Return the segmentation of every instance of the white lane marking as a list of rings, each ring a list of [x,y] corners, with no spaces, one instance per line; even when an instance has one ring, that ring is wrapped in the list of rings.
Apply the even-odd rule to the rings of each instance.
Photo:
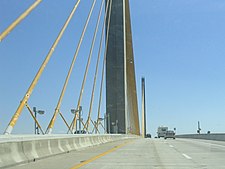
[[[182,154],[185,158],[189,159],[193,159],[191,157],[185,154]]]
[[[174,146],[173,145],[169,145],[169,147],[173,148]]]

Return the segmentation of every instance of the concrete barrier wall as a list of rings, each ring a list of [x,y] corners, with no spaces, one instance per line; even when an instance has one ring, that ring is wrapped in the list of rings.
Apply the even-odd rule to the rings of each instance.
[[[0,168],[3,168],[23,163],[26,163],[40,159],[64,153],[67,153],[71,151],[83,149],[92,146],[94,146],[109,142],[114,141],[125,139],[133,138],[136,136],[122,135],[61,135],[29,136],[13,136],[0,136]]]
[[[219,141],[225,141],[225,134],[221,133],[217,133],[213,134],[190,134],[180,135],[176,135],[176,138],[183,138],[198,139],[212,140]]]

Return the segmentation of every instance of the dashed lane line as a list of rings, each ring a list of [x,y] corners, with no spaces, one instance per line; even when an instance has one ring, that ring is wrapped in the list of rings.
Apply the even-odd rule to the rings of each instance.
[[[187,159],[190,159],[188,160],[193,159],[191,157],[186,154],[183,153],[182,155]]]

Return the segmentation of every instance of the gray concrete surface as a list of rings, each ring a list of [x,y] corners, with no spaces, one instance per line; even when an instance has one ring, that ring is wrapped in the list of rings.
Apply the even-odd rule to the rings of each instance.
[[[75,169],[78,164],[83,164],[86,160],[87,164],[79,168],[86,169],[225,169],[225,142],[217,141],[202,140],[182,139],[175,139],[177,140],[169,139],[166,140],[162,139],[134,139],[127,144],[123,145],[126,140],[122,140],[114,142],[104,144],[97,147],[91,147],[81,151],[77,151],[66,154],[61,155],[52,157],[27,164],[9,168],[12,169],[58,169]],[[89,159],[93,159],[93,157],[99,157],[90,162],[89,163]],[[116,147],[122,144],[122,147],[118,148]],[[114,149],[114,151],[110,152],[108,151]]]

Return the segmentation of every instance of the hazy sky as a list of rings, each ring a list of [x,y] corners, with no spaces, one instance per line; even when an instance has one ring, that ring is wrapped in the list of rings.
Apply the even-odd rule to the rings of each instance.
[[[197,121],[201,122],[202,131],[221,132],[225,131],[224,121],[225,117],[225,46],[225,0],[130,0],[134,52],[135,56],[137,88],[138,92],[139,108],[141,113],[141,76],[146,77],[147,122],[148,126],[147,131],[155,135],[158,126],[165,125],[171,128],[177,127],[177,133],[195,133],[197,129]],[[14,30],[0,44],[0,76],[1,80],[0,87],[0,132],[3,132],[30,84],[39,67],[44,59],[76,1],[69,0],[65,1],[56,0],[54,1],[44,1]],[[36,106],[40,109],[44,109],[46,114],[38,117],[45,130],[54,110],[67,72],[79,39],[92,0],[82,0],[75,15],[53,55],[29,101],[30,107]],[[101,0],[97,0],[96,8],[82,46],[62,104],[61,111],[68,120],[73,117],[69,109],[76,107],[79,92],[93,32],[100,3]],[[18,16],[35,1],[31,0],[21,1],[7,0],[0,0],[0,33]],[[25,108],[12,133],[33,133],[34,124],[28,112]],[[88,111],[90,98],[91,84],[93,80],[94,66],[96,60],[97,48],[95,48],[89,75],[82,104],[84,108],[84,118]],[[66,128],[61,119],[57,118],[54,131],[60,133],[65,132]],[[93,111],[93,117],[96,116],[99,89],[96,89],[96,99]],[[105,112],[104,104],[101,111]],[[101,81],[98,77],[98,86]],[[105,104],[105,96],[102,103]]]

